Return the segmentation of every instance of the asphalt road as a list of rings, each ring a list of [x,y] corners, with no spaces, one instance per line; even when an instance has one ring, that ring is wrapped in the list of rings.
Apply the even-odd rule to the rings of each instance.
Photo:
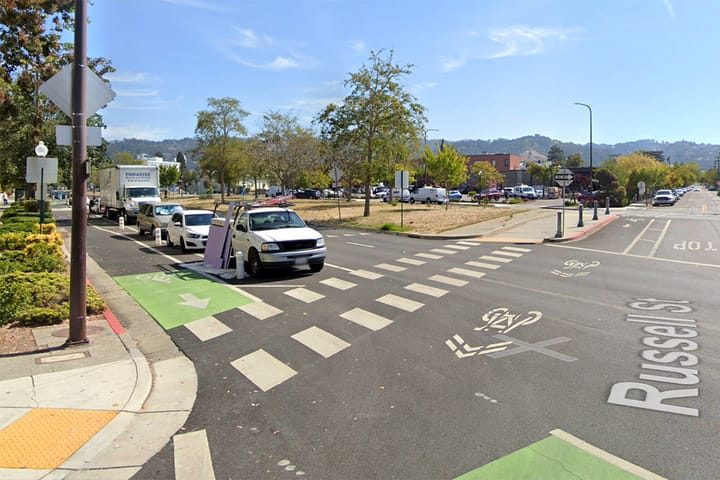
[[[175,326],[167,331],[194,364],[199,378],[198,399],[184,431],[206,431],[216,478],[303,478],[326,479],[411,478],[426,479],[453,478],[527,447],[558,428],[625,460],[669,479],[707,479],[720,477],[720,462],[715,445],[720,414],[717,401],[720,390],[716,281],[720,267],[718,221],[708,214],[707,200],[691,206],[689,196],[673,208],[626,210],[622,218],[585,240],[568,244],[512,245],[459,241],[438,241],[325,229],[329,254],[325,270],[312,276],[302,271],[241,282],[242,294],[211,316],[228,329],[222,335],[202,339],[187,326]],[[174,274],[176,263],[198,261],[201,257],[154,244],[148,236],[141,239],[104,220],[93,219],[88,234],[88,253],[115,278]],[[136,479],[172,478],[175,457],[170,443],[143,468]],[[243,307],[245,298],[261,299],[272,310],[261,312]],[[165,283],[149,281],[144,289],[162,297]],[[158,310],[161,324],[175,314]]]

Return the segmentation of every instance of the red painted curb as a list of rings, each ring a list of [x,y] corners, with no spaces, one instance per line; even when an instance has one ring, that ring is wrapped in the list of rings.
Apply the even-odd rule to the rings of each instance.
[[[114,333],[119,334],[125,333],[124,327],[120,323],[117,318],[109,308],[104,311],[103,315],[106,320]]]

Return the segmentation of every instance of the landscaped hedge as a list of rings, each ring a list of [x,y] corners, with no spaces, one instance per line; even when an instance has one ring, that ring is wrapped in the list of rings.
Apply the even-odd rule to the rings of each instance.
[[[0,325],[13,324],[28,326],[57,324],[69,318],[69,277],[62,273],[36,273],[14,272],[0,275]],[[106,309],[103,299],[96,293],[92,287],[88,286],[86,293],[87,314],[100,314]]]

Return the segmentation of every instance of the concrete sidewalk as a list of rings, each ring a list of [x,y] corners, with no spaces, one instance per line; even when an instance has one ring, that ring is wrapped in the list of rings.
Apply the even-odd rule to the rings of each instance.
[[[169,442],[186,421],[196,398],[197,378],[193,364],[178,350],[168,336],[92,259],[87,258],[88,278],[110,307],[104,319],[87,322],[87,344],[63,347],[69,333],[66,326],[50,326],[32,330],[37,344],[42,351],[0,357],[0,478],[10,480],[41,479],[98,479],[113,480],[128,479]],[[132,338],[125,329],[132,329]]]

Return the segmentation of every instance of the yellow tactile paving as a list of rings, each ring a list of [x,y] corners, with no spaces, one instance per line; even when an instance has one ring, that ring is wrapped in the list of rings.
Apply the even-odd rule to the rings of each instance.
[[[114,411],[62,409],[52,409],[38,408],[29,412],[7,427],[0,431],[0,468],[13,469],[53,469],[59,466],[115,417],[118,412]]]

